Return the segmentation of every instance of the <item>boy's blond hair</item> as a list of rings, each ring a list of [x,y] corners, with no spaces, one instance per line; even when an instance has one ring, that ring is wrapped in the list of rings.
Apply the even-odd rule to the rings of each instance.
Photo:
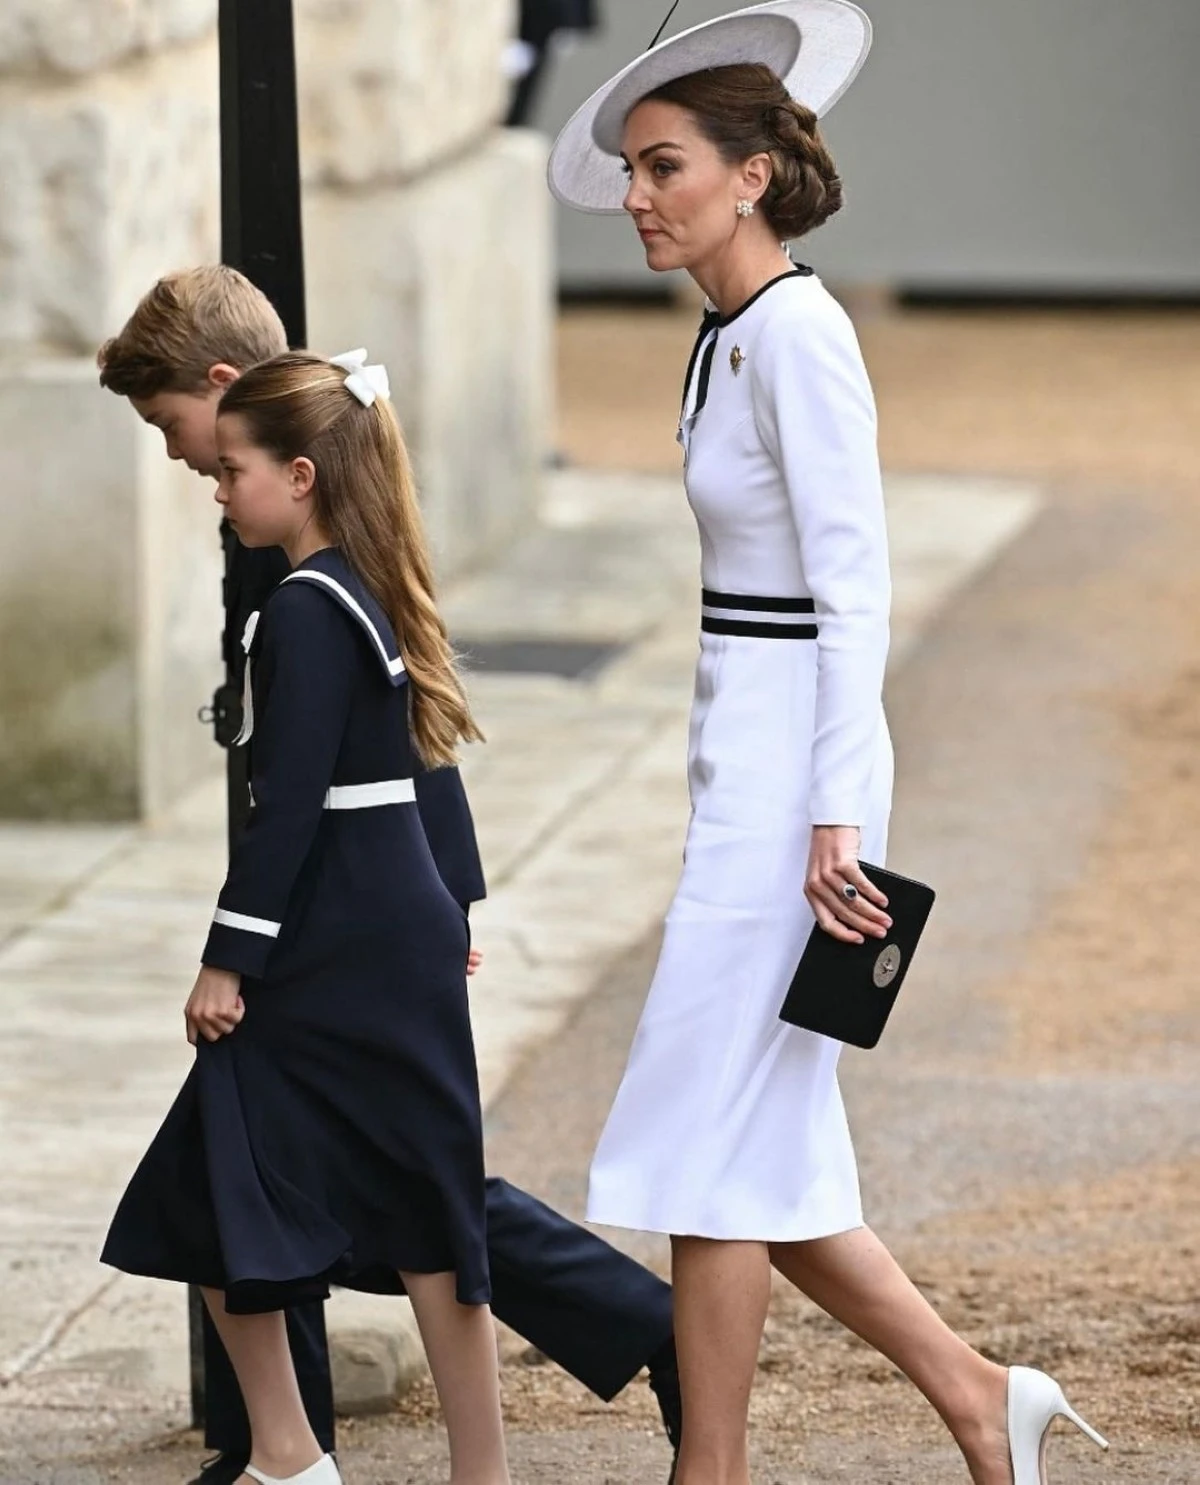
[[[280,317],[265,295],[237,270],[224,265],[211,265],[164,275],[142,299],[120,333],[99,348],[100,385],[125,397],[148,398],[162,392],[198,393],[206,387],[209,368],[223,362],[241,371],[288,350],[286,333]]]

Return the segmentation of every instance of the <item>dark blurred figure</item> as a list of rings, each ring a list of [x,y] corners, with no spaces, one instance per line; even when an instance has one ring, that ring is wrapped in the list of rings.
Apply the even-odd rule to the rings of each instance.
[[[510,126],[527,126],[532,122],[538,91],[543,80],[554,37],[560,32],[586,32],[596,28],[598,20],[595,0],[521,0],[518,43],[514,50],[515,88],[506,123]]]

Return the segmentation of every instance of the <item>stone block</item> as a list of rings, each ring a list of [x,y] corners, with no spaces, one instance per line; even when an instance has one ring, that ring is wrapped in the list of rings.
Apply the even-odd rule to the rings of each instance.
[[[545,144],[533,133],[495,130],[470,156],[406,186],[362,190],[316,189],[307,192],[305,226],[309,257],[310,341],[316,349],[332,354],[362,343],[389,367],[396,404],[416,463],[429,529],[443,575],[457,573],[490,557],[524,525],[538,505],[552,417],[553,286],[550,199],[544,184]]]
[[[162,271],[214,258],[219,245],[218,120],[216,44],[202,44],[84,83],[42,88],[19,83],[0,86],[0,336],[0,353],[31,345],[85,355],[122,323],[136,301]]]
[[[400,1328],[334,1332],[330,1336],[330,1354],[336,1412],[342,1415],[359,1415],[388,1412],[413,1382],[425,1375],[427,1370],[424,1354],[414,1326],[411,1334]]]
[[[467,149],[504,114],[509,86],[502,72],[503,52],[515,29],[515,0],[300,0],[297,15],[297,48],[301,96],[302,145],[306,180],[314,184],[362,185],[411,178]]]
[[[192,41],[214,30],[218,0],[5,0],[0,10],[0,74],[43,71],[80,75],[106,68],[132,55]]]
[[[90,361],[29,362],[0,372],[0,485],[14,496],[6,501],[0,550],[0,817],[117,819],[155,812],[216,762],[214,744],[195,716],[219,677],[220,557],[210,490],[200,480],[163,459],[159,437],[139,423],[121,400],[99,390]]]
[[[388,1411],[413,1382],[427,1374],[427,1362],[412,1308],[408,1300],[335,1289],[326,1307],[335,1407],[341,1415],[368,1414]]]

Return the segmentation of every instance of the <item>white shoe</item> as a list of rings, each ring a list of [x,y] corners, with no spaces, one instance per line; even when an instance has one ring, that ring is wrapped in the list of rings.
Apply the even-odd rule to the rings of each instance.
[[[244,1473],[261,1485],[344,1485],[335,1462],[330,1454],[325,1454],[315,1464],[298,1474],[282,1479],[267,1475],[250,1465],[246,1466]]]
[[[1014,1485],[1047,1485],[1045,1458],[1049,1427],[1056,1417],[1065,1417],[1102,1449],[1109,1449],[1108,1442],[1069,1405],[1058,1383],[1042,1371],[1015,1365],[1008,1370],[1008,1409],[1007,1430]]]

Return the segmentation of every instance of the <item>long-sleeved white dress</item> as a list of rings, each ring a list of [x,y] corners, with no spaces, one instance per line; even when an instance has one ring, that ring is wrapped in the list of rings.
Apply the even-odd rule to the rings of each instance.
[[[861,826],[863,860],[883,862],[894,770],[881,696],[889,632],[890,583],[873,398],[854,330],[842,309],[808,269],[775,280],[731,317],[708,316],[688,375],[680,437],[686,453],[686,485],[702,544],[703,618],[689,745],[691,813],[682,876],[666,921],[662,952],[622,1080],[591,1168],[588,1216],[594,1222],[652,1231],[727,1239],[793,1241],[849,1230],[862,1222],[856,1163],[836,1075],[841,1044],[780,1022],[778,1011],[814,920],[803,890],[813,824]]]

